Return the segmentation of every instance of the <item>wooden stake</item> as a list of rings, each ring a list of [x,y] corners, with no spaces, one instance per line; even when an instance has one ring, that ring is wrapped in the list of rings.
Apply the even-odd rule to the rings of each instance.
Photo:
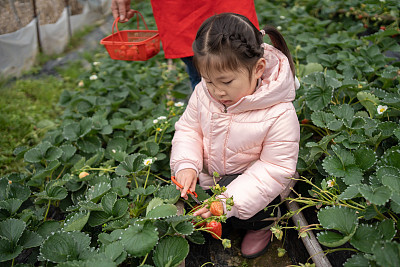
[[[39,21],[38,16],[37,18],[36,5],[36,0],[32,0],[33,11],[34,15],[33,18],[36,19],[36,24],[37,36],[38,46],[39,52],[42,52],[42,47],[40,38]]]

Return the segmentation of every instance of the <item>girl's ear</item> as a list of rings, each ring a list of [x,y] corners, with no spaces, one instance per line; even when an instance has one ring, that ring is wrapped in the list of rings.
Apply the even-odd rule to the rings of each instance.
[[[257,62],[255,66],[254,72],[255,78],[259,79],[262,75],[263,74],[266,67],[266,59],[264,58],[260,58]]]

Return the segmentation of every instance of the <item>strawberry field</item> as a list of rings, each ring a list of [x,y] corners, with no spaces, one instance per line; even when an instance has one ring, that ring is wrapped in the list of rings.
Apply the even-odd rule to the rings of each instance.
[[[73,79],[74,87],[60,93],[57,107],[63,113],[51,123],[47,122],[46,134],[23,146],[15,144],[12,155],[1,154],[2,163],[23,160],[23,169],[0,168],[8,170],[0,177],[0,266],[177,266],[189,256],[191,244],[202,245],[212,229],[193,216],[194,200],[184,201],[185,210],[178,212],[179,193],[171,183],[169,156],[175,123],[184,110],[191,91],[183,63],[174,59],[172,68],[167,64],[162,52],[146,62],[113,61],[99,44],[99,53],[93,56],[90,66]],[[301,85],[294,103],[301,126],[301,141],[297,170],[300,175],[289,200],[298,203],[301,210],[310,214],[310,226],[302,227],[288,223],[294,212],[287,212],[273,228],[274,236],[286,243],[285,232],[295,229],[301,237],[313,231],[333,266],[400,266],[399,222],[400,209],[400,57],[399,2],[394,0],[319,1],[315,0],[269,1],[255,0],[260,25],[271,24],[281,31],[290,48]],[[155,28],[149,3],[143,2],[134,7],[145,16],[150,28]],[[198,186],[196,192],[201,202],[211,197]],[[329,255],[346,251],[346,260],[339,261]],[[313,266],[312,254],[307,259],[294,265]],[[221,238],[219,245],[229,249],[232,240]],[[211,218],[216,221],[225,221],[219,214]],[[282,247],[275,254],[291,253]],[[214,187],[216,195],[225,188]],[[136,26],[127,24],[119,29]],[[62,81],[71,83],[71,78]]]

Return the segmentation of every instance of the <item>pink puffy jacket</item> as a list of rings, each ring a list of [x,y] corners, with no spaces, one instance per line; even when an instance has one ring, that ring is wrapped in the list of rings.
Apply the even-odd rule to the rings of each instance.
[[[224,210],[228,217],[234,216],[240,219],[248,219],[264,208],[288,186],[291,177],[295,174],[298,155],[300,134],[298,118],[292,102],[295,97],[295,92],[298,82],[296,78],[296,84],[286,56],[277,49],[264,43],[265,51],[264,56],[267,61],[267,67],[259,82],[259,86],[253,94],[244,97],[235,104],[225,109],[223,105],[210,96],[204,80],[196,86],[184,113],[175,125],[176,132],[172,141],[171,166],[172,173],[176,173],[180,170],[187,168],[195,169],[199,175],[199,181],[202,188],[207,189],[215,184],[211,173],[218,172],[221,176],[233,174],[241,174],[227,186],[225,197],[233,197],[234,205],[231,211]]]

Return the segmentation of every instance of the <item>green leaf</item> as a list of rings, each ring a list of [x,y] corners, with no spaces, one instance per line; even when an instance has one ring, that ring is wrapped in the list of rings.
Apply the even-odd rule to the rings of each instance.
[[[325,246],[328,247],[337,247],[342,245],[346,243],[351,237],[351,235],[342,235],[344,234],[328,231],[325,231],[317,233],[317,238],[319,242],[320,243]]]
[[[165,203],[164,202],[161,198],[155,197],[152,199],[151,200],[147,206],[146,211],[146,216],[149,212],[150,211],[156,207],[161,205]]]
[[[22,235],[24,231],[26,226],[25,222],[19,219],[17,219],[9,218],[5,220],[0,222],[0,237],[2,237],[10,241],[15,245],[16,245],[19,239]]]
[[[400,173],[400,169],[397,168],[392,166],[384,166],[377,168],[376,174],[379,180],[382,181],[383,177],[386,175],[396,176]]]
[[[124,246],[125,250],[130,254],[135,257],[139,257],[144,256],[152,250],[157,243],[159,239],[157,230],[155,226],[153,226],[151,222],[145,222],[144,226],[135,224],[126,228],[121,236],[121,242]]]
[[[64,187],[58,186],[53,186],[49,188],[46,188],[46,192],[47,196],[42,198],[52,200],[61,200],[67,197],[68,193],[66,189]]]
[[[60,157],[60,161],[63,163],[68,163],[70,159],[74,156],[76,151],[76,147],[72,145],[64,145],[60,146],[60,148],[63,152],[62,156]]]
[[[110,184],[105,182],[101,182],[89,188],[86,193],[86,199],[96,203],[111,189],[111,185]]]
[[[377,227],[380,233],[382,233],[383,237],[383,240],[385,240],[389,241],[393,239],[396,234],[396,227],[395,222],[391,219],[386,219],[377,223]]]
[[[395,175],[385,174],[387,175],[383,175],[382,180],[382,184],[386,186],[392,190],[393,191],[400,193],[400,177],[399,175]]]
[[[357,215],[355,211],[348,208],[340,207],[327,207],[323,209],[319,210],[317,216],[320,223],[324,228],[337,230],[346,235],[354,234],[355,228],[357,227],[358,221]]]
[[[118,165],[115,171],[117,175],[124,176],[137,172],[143,169],[145,167],[144,166],[143,162],[146,157],[145,155],[136,153],[125,158],[125,160]]]
[[[103,211],[92,211],[88,220],[88,224],[93,227],[101,225],[107,222],[113,218],[113,216]]]
[[[68,216],[64,222],[63,229],[63,231],[69,232],[72,231],[81,231],[88,221],[90,214],[90,212],[77,212],[79,213],[72,214]]]
[[[53,233],[61,229],[60,224],[58,221],[44,221],[39,227],[37,231],[37,233],[45,239]]]
[[[23,201],[19,199],[11,198],[12,199],[3,200],[5,201],[0,201],[0,209],[4,209],[8,211],[11,214],[9,215],[14,215],[19,209]]]
[[[121,264],[126,258],[127,254],[121,242],[114,242],[110,244],[106,246],[105,245],[104,253],[106,257],[113,261],[116,261],[117,264]]]
[[[330,107],[331,109],[338,118],[343,119],[349,120],[350,119],[354,116],[354,110],[350,105],[346,104],[341,104],[343,105],[333,105]]]
[[[347,120],[344,120],[344,122],[345,126],[351,129],[360,129],[364,127],[366,123],[364,118],[362,117],[354,117]]]
[[[365,255],[360,253],[354,255],[350,258],[348,258],[344,265],[344,267],[361,267],[370,266],[370,263],[368,259],[363,256]]]
[[[120,218],[127,213],[129,206],[128,200],[124,198],[125,199],[118,199],[114,205],[113,207],[112,214],[114,217],[115,218]]]
[[[205,239],[203,235],[200,231],[195,231],[190,235],[186,236],[187,239],[192,242],[196,244],[197,244],[201,245],[205,243]]]
[[[63,127],[63,135],[65,139],[71,141],[75,141],[83,137],[88,133],[90,132],[93,126],[93,121],[89,118],[85,118],[79,122],[74,122],[67,125]]]
[[[14,259],[15,258],[22,252],[23,248],[23,247],[18,245],[12,244],[14,243],[10,241],[2,238],[0,238],[0,262],[3,262]]]
[[[154,263],[156,267],[160,267],[169,266],[173,267],[177,266],[185,259],[189,252],[189,245],[187,241],[183,238],[178,236],[168,236],[162,239],[161,239],[154,252],[153,259]]]
[[[371,118],[375,117],[377,105],[379,105],[380,101],[376,96],[367,91],[362,91],[357,93],[357,97],[360,102],[367,110],[370,115]]]
[[[394,131],[393,133],[400,142],[400,126],[398,126]]]
[[[381,240],[382,236],[376,227],[371,226],[373,225],[361,224],[357,227],[357,229],[350,241],[350,244],[356,248],[357,249],[365,253],[372,253],[372,244],[377,241]]]
[[[313,63],[311,62],[306,65],[300,64],[299,67],[299,77],[303,77],[315,72],[319,72],[323,71],[323,66],[317,63]]]
[[[176,191],[176,186],[172,184],[166,186],[162,186],[159,190],[155,195],[155,196],[164,200],[164,202],[171,204],[175,204],[179,199],[180,197],[180,193],[177,189]]]
[[[78,144],[79,149],[86,153],[95,153],[102,149],[102,143],[100,139],[96,136],[85,136],[77,141],[77,146]]]
[[[80,232],[57,232],[46,239],[43,243],[40,248],[41,258],[50,261],[58,263],[69,261],[85,259],[85,255],[86,256],[90,248],[90,237],[84,233]]]
[[[369,170],[375,164],[376,160],[376,155],[375,151],[365,146],[353,151],[353,154],[355,159],[356,165],[362,169],[364,171]]]
[[[360,194],[358,189],[358,185],[351,185],[347,187],[338,197],[339,200],[346,200],[354,198],[360,196]]]
[[[339,131],[342,127],[344,124],[342,120],[333,120],[327,123],[327,128],[332,131]]]
[[[108,193],[102,197],[101,202],[102,207],[104,211],[108,214],[112,214],[113,207],[117,200],[117,194],[113,192],[110,192]]]
[[[367,200],[373,204],[378,205],[384,205],[390,198],[392,194],[391,189],[386,186],[381,186],[376,188],[372,188],[372,187],[365,184],[363,184],[359,186],[359,191]]]
[[[34,232],[27,230],[25,230],[18,242],[24,249],[40,246],[42,244],[43,240],[43,238],[38,234]]]
[[[379,266],[391,267],[395,267],[400,266],[400,244],[396,242],[390,241],[380,241],[382,242],[377,242],[373,245],[372,249],[374,256],[375,259]]]
[[[398,169],[400,169],[400,149],[395,149],[399,147],[397,146],[398,147],[393,147],[390,149],[385,151],[385,152],[381,159],[381,165],[385,166],[383,165],[394,167]]]
[[[149,211],[146,215],[146,217],[152,219],[157,219],[172,216],[177,214],[177,208],[175,205],[171,204],[163,204],[156,207]]]
[[[118,194],[118,196],[123,197],[128,195],[129,193],[129,189],[127,186],[128,182],[128,178],[123,176],[119,176],[112,179],[111,184],[112,182],[112,191]]]
[[[335,117],[332,113],[328,113],[321,111],[315,111],[315,112],[311,114],[311,119],[314,125],[315,125],[322,128],[326,128],[329,123],[335,119]]]
[[[184,221],[179,223],[173,227],[177,233],[184,235],[190,235],[192,234],[194,230],[194,225],[190,222],[188,221]]]
[[[332,98],[333,94],[333,88],[329,87],[323,87],[310,86],[306,92],[305,94],[306,98],[306,103],[309,108],[314,111],[322,110],[324,108],[328,106]]]
[[[159,150],[159,145],[155,142],[149,141],[151,142],[146,142],[145,146],[146,148],[147,153],[150,157],[154,157],[158,154]]]

